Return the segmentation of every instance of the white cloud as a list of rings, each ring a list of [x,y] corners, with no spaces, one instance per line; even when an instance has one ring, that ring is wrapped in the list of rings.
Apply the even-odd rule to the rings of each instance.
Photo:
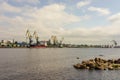
[[[64,25],[71,23],[78,22],[82,21],[80,20],[88,19],[91,17],[87,15],[79,17],[75,15],[71,14],[70,14],[65,11],[66,7],[65,5],[55,4],[48,5],[41,8],[27,6],[21,7],[17,7],[17,8],[13,6],[6,3],[3,4],[5,4],[4,7],[2,6],[4,5],[0,5],[0,7],[6,9],[0,9],[0,11],[9,12],[13,12],[13,13],[17,11],[17,15],[13,17],[8,17],[3,14],[4,13],[0,14],[0,37],[1,35],[0,39],[12,39],[14,38],[18,40],[25,40],[25,30],[29,28],[32,33],[35,29],[39,34],[40,40],[47,40],[49,39],[51,35],[64,36],[66,42],[76,43],[80,43],[82,41],[87,40],[85,41],[89,41],[96,40],[94,41],[101,40],[108,40],[114,39],[115,36],[120,36],[120,28],[118,24],[119,23],[110,24],[112,25],[101,26],[97,26],[93,28],[86,28],[82,27],[69,29],[64,28]],[[110,17],[109,20],[112,21],[118,22],[120,19],[116,19],[118,18],[120,14],[119,13]],[[9,5],[10,8],[6,7],[5,5]],[[119,37],[116,39],[120,40]]]
[[[112,22],[113,23],[120,23],[120,13],[116,13],[118,14],[115,14],[109,17],[108,20]]]
[[[107,8],[103,8],[93,7],[89,7],[88,10],[91,11],[97,12],[102,15],[109,15],[110,13],[110,12]]]
[[[91,16],[89,15],[83,15],[85,16],[81,16],[82,20],[87,20],[91,19]]]
[[[80,8],[84,6],[86,6],[90,4],[92,2],[88,0],[89,1],[81,1],[77,3],[77,7]]]
[[[69,13],[65,12],[65,8],[67,8],[63,5],[57,4],[52,4],[50,5],[45,6],[42,8],[32,7],[26,6],[28,7],[23,7],[19,8],[21,12],[20,12],[16,14],[20,14],[18,15],[13,17],[9,17],[2,15],[0,15],[0,18],[3,20],[0,20],[3,24],[0,25],[1,29],[2,27],[4,31],[4,33],[2,33],[4,38],[9,37],[7,38],[14,37],[18,39],[16,40],[23,40],[25,33],[25,31],[28,27],[33,33],[33,30],[36,30],[39,34],[41,38],[45,38],[47,39],[52,35],[58,35],[62,33],[63,32],[59,32],[64,30],[64,28],[63,28],[65,24],[67,24],[80,21],[80,17],[76,16],[72,14],[67,14]],[[13,10],[11,10],[10,11],[6,9],[5,11],[7,12],[11,12],[12,11],[14,12],[14,7],[15,8],[17,7],[12,6]],[[10,34],[7,36],[5,36],[7,32],[8,33]],[[7,27],[7,29],[6,31],[4,27]],[[15,33],[19,33],[20,34],[15,34]],[[31,26],[28,26],[29,25]],[[21,32],[22,31],[24,32]]]
[[[69,14],[64,11],[66,7],[63,5],[55,4],[51,4],[53,5],[49,5],[42,8],[41,9],[35,8],[30,7],[26,9],[24,8],[25,11],[23,12],[25,13],[21,14],[27,17],[31,17],[32,19],[30,23],[34,23],[34,25],[36,24],[39,25],[37,24],[42,25],[43,25],[43,27],[51,28],[55,28],[54,29],[59,27],[63,27],[65,23],[66,24],[74,22],[76,22],[80,21],[80,17],[76,16],[72,14]],[[32,14],[29,14],[30,13]]]
[[[120,28],[119,25],[115,24],[111,24],[113,25],[101,26],[97,26],[93,28],[90,29],[86,28],[78,28],[70,30],[66,30],[63,34],[67,40],[71,42],[72,43],[76,43],[87,42],[85,43],[90,42],[92,43],[92,41],[96,41],[97,43],[97,41],[101,42],[102,45],[102,41],[105,42],[106,41],[110,41],[115,39],[115,40],[119,41],[120,39],[120,31],[119,33]],[[96,44],[95,42],[94,44]]]
[[[1,6],[0,11],[0,13],[7,12],[18,12],[22,11],[18,8],[14,7],[11,5],[5,2],[1,3],[0,4],[0,8]]]

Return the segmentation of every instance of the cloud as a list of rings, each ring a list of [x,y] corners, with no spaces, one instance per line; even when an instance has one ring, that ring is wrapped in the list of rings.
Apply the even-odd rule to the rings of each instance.
[[[9,17],[4,15],[4,14],[3,12],[0,16],[1,20],[0,21],[2,24],[0,26],[4,32],[1,34],[3,34],[2,37],[4,39],[12,37],[16,38],[18,40],[23,40],[23,39],[25,36],[25,31],[26,29],[30,29],[32,33],[35,29],[37,31],[41,38],[50,39],[48,38],[52,35],[58,35],[62,33],[63,32],[59,32],[64,30],[64,28],[63,28],[65,24],[67,24],[77,22],[81,20],[80,17],[76,16],[72,14],[69,14],[66,12],[65,11],[66,6],[65,5],[55,4],[50,4],[52,5],[48,5],[41,8],[27,6],[19,7],[17,9],[21,11],[22,12],[17,11],[19,12],[13,17]],[[9,6],[13,9],[10,10],[6,9],[5,12],[16,12],[16,11],[16,7],[13,6]],[[15,33],[19,33],[20,34],[15,34]],[[7,28],[7,29],[5,28],[6,26]],[[22,31],[24,32],[21,32]]]
[[[0,39],[11,39],[15,38],[15,40],[21,41],[25,40],[25,32],[28,28],[31,32],[32,35],[34,30],[36,30],[37,31],[40,38],[40,40],[47,40],[49,39],[51,35],[55,35],[59,37],[65,37],[65,42],[68,43],[80,43],[83,41],[94,41],[111,40],[115,38],[120,41],[119,36],[120,38],[120,28],[117,22],[119,22],[120,20],[119,18],[120,14],[120,13],[112,15],[107,19],[112,22],[114,23],[104,26],[98,26],[91,28],[86,28],[83,26],[76,26],[79,28],[73,28],[66,29],[66,24],[68,27],[72,25],[69,24],[79,23],[83,20],[88,19],[91,17],[87,15],[81,16],[77,16],[73,14],[70,14],[66,12],[66,6],[61,4],[54,4],[46,5],[41,8],[29,6],[16,7],[7,3],[8,2],[3,2],[5,3],[1,3],[0,8],[1,6],[0,10],[2,13],[0,15],[0,37],[1,35]],[[10,12],[15,13],[15,15],[13,17],[7,16],[2,12]],[[99,11],[102,9],[100,7],[100,10],[96,11],[102,14],[101,12],[104,12],[104,8],[103,11]],[[107,15],[109,13],[104,13],[104,15]]]
[[[81,16],[82,20],[87,20],[91,19],[91,16],[89,15],[83,15],[85,16]]]
[[[112,40],[114,40],[114,39],[118,41],[120,40],[120,31],[119,33],[120,28],[119,25],[115,24],[111,24],[113,25],[99,26],[97,26],[93,28],[87,29],[89,28],[83,28],[85,27],[81,28],[77,28],[70,30],[65,30],[65,32],[63,34],[67,40],[71,42],[71,43],[75,43],[78,44],[76,43],[80,44],[81,42],[85,42],[86,43],[91,42],[92,43],[92,41],[97,41],[95,42],[93,42],[93,44],[97,44],[95,43],[97,42],[101,42],[101,43],[106,41],[109,42]]]
[[[40,3],[40,0],[12,0],[13,2],[22,3],[35,4],[36,4]]]
[[[88,10],[91,11],[97,12],[101,15],[109,15],[111,13],[107,8],[103,8],[93,7],[89,7]]]
[[[28,23],[32,23],[37,26],[38,25],[42,25],[42,26],[47,28],[48,29],[52,28],[50,29],[52,30],[53,28],[53,30],[57,28],[62,27],[66,24],[77,22],[81,20],[80,17],[76,16],[72,14],[67,14],[69,13],[65,12],[65,8],[67,8],[63,5],[57,4],[53,4],[45,6],[44,7],[39,9],[39,8],[28,7],[26,10],[24,7],[24,13],[22,15],[26,17],[30,17],[31,19],[32,20]],[[29,14],[30,13],[32,14]]]
[[[0,5],[1,9],[0,7],[0,13],[7,12],[21,12],[21,10],[19,8],[15,7],[14,7],[11,5],[5,2],[4,2],[0,3]]]
[[[89,1],[81,1],[77,3],[77,7],[80,8],[88,5],[92,2],[88,0]]]
[[[120,13],[116,13],[118,14],[115,14],[109,17],[108,20],[112,22],[113,23],[120,23]]]

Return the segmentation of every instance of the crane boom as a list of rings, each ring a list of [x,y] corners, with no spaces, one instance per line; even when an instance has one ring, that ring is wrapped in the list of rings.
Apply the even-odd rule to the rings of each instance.
[[[51,38],[53,42],[54,45],[56,45],[58,41],[56,36],[51,36]]]
[[[27,30],[26,33],[26,39],[29,39],[29,45],[31,45],[32,41],[32,35],[31,35],[29,30]]]
[[[26,38],[28,38],[32,37],[29,30],[27,30],[26,33]]]
[[[36,31],[34,31],[33,36],[36,40],[36,44],[40,43],[39,42],[38,40],[39,38]]]
[[[112,40],[115,46],[117,45],[117,42],[114,40]]]

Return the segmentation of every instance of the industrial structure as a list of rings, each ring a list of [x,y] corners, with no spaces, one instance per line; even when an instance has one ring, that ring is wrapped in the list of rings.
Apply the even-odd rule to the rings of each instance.
[[[120,48],[120,46],[119,46],[117,41],[115,40],[108,41],[105,43],[101,41],[100,44],[95,44],[97,45],[91,44],[89,45],[84,43],[82,44],[65,44],[63,43],[64,39],[64,37],[61,37],[61,39],[57,39],[59,38],[55,35],[53,35],[47,40],[39,40],[39,37],[37,32],[35,30],[32,35],[31,32],[28,30],[27,29],[25,36],[26,38],[26,42],[22,41],[22,42],[15,41],[14,39],[12,40],[1,40],[0,43],[0,48],[48,48],[46,47],[51,48],[60,48],[64,47],[71,48]]]
[[[38,35],[36,31],[34,31],[33,35],[31,35],[30,31],[28,30],[26,31],[26,43],[28,43],[28,47],[38,47],[39,48],[39,47],[62,47],[62,42],[63,42],[64,38],[62,37],[62,39],[61,40],[58,40],[57,36],[53,35],[51,37],[48,41],[39,41],[39,38]],[[35,39],[35,42],[33,42],[33,39]],[[28,42],[27,41],[28,41]]]
[[[39,39],[38,35],[36,31],[35,30],[32,36],[29,30],[27,30],[26,33],[26,42],[27,40],[29,41],[25,43],[28,43],[28,47],[47,47],[47,45],[46,41],[39,41]],[[34,44],[33,39],[37,40],[36,41]]]

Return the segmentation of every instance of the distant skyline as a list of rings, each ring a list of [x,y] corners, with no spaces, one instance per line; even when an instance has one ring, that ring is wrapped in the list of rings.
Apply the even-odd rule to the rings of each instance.
[[[58,40],[59,39],[64,36],[66,44],[67,43],[72,43],[79,44],[86,43],[90,43],[97,44],[95,43],[101,44],[101,42],[102,42],[106,44],[111,42],[109,41],[116,40],[120,45],[120,4],[119,6],[120,0],[0,0],[0,40],[4,39],[5,40],[10,40],[14,39],[18,41],[25,41],[25,33],[28,28],[31,31],[32,35],[34,31],[38,31],[37,32],[39,36],[40,40],[47,40],[53,35],[54,35],[58,36]]]

